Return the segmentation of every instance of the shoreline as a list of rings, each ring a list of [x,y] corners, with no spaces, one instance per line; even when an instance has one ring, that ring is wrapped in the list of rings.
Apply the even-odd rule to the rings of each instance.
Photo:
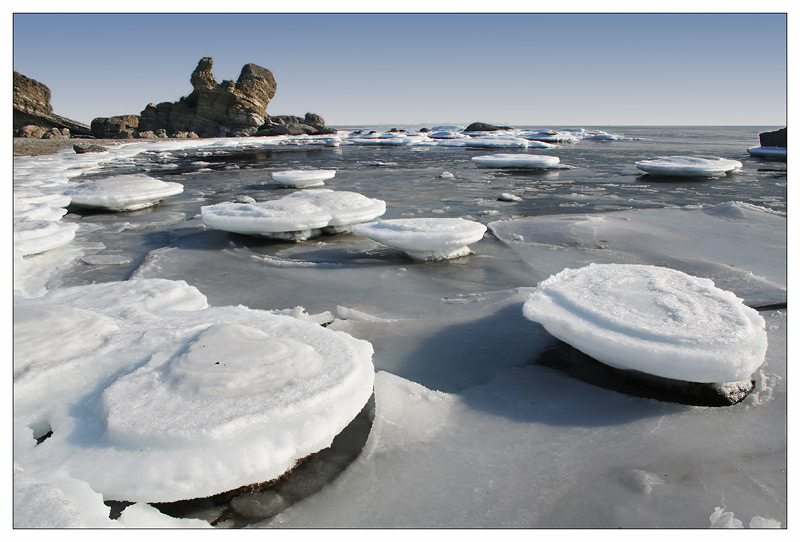
[[[144,138],[136,139],[89,139],[79,138],[57,139],[24,138],[13,137],[13,157],[26,156],[37,156],[51,154],[58,152],[65,149],[71,149],[75,144],[92,145],[99,145],[104,147],[141,142],[171,140],[177,138],[170,138],[148,139]]]

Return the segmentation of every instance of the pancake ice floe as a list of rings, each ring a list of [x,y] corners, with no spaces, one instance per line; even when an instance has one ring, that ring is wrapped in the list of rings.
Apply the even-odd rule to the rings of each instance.
[[[483,155],[470,158],[478,167],[491,168],[513,168],[536,169],[544,169],[556,166],[560,161],[559,157],[542,155],[518,154],[495,154],[491,155]]]
[[[679,176],[704,177],[716,177],[725,175],[743,167],[741,162],[734,160],[716,157],[670,156],[642,160],[635,163],[637,168],[652,175]]]
[[[366,236],[380,243],[403,251],[413,259],[420,261],[429,261],[461,257],[471,253],[468,245],[476,242],[483,238],[486,228],[483,224],[459,218],[411,218],[403,219],[380,220],[372,223],[354,225],[349,229],[354,233]]]
[[[142,209],[155,205],[167,197],[178,194],[183,193],[183,185],[173,182],[166,182],[141,174],[122,175],[100,179],[93,181],[85,181],[65,190],[64,194],[71,197],[71,206],[89,208],[94,208],[115,211],[129,211]]]
[[[15,404],[17,420],[49,427],[53,435],[35,448],[18,441],[15,457],[28,473],[54,461],[109,500],[168,502],[214,495],[245,486],[274,480],[294,468],[298,461],[325,448],[357,416],[372,395],[374,372],[371,343],[293,317],[237,306],[200,308],[205,302],[175,311],[169,299],[202,296],[184,283],[147,279],[70,288],[66,293],[55,290],[26,304],[21,324],[26,331],[14,344],[25,354],[26,370],[15,370]],[[58,329],[69,330],[57,363],[48,362],[31,325],[37,314],[48,314]],[[80,338],[92,334],[76,328],[82,324],[99,333],[83,346]]]
[[[272,175],[273,180],[287,187],[296,188],[303,188],[324,185],[324,181],[328,180],[334,177],[337,171],[333,170],[286,170],[288,171],[273,172]]]
[[[321,228],[327,226],[333,215],[309,201],[298,199],[284,199],[255,203],[222,203],[201,207],[201,220],[206,227],[240,234],[261,236],[292,240],[304,240],[321,234]]]
[[[540,283],[523,306],[524,317],[543,325],[550,334],[597,360],[612,367],[685,382],[704,383],[732,383],[749,380],[765,359],[767,340],[764,319],[734,294],[715,287],[711,280],[692,276],[669,268],[644,265],[616,264],[591,264],[580,269],[565,269]]]
[[[285,199],[307,201],[330,213],[331,217],[324,229],[326,233],[336,233],[346,231],[350,225],[374,220],[386,212],[386,203],[382,200],[367,197],[355,192],[347,191],[335,191],[327,189],[299,190]]]
[[[254,235],[280,239],[300,241],[316,237],[324,233],[331,234],[346,231],[350,225],[375,219],[385,212],[385,202],[353,192],[318,189],[300,191],[280,199],[257,203],[222,203],[200,208],[203,224],[210,228],[247,235]]]
[[[769,158],[781,159],[785,160],[787,157],[787,147],[761,146],[757,147],[752,147],[747,149],[747,151],[750,155],[755,156]]]

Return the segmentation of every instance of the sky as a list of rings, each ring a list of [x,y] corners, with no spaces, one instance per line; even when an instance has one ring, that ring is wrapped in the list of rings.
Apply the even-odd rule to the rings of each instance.
[[[150,103],[176,100],[191,93],[190,75],[202,57],[212,57],[215,80],[237,79],[244,64],[253,63],[273,71],[278,91],[266,110],[269,115],[304,115],[307,111],[321,115],[329,126],[466,124],[477,121],[516,126],[730,125],[787,125],[787,13],[356,13],[13,13],[13,69],[50,87],[54,113],[88,124],[93,118],[139,113]]]

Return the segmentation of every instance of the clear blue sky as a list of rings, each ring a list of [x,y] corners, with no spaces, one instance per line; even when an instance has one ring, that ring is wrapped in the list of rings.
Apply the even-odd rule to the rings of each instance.
[[[89,124],[93,118],[138,113],[150,102],[175,101],[191,92],[190,75],[201,57],[212,56],[215,80],[236,79],[244,63],[255,63],[272,71],[279,87],[267,113],[301,115],[309,111],[322,115],[328,125],[468,123],[475,120],[515,125],[786,125],[787,18],[785,14],[185,14],[28,14],[13,16],[13,69],[50,87],[55,113]]]

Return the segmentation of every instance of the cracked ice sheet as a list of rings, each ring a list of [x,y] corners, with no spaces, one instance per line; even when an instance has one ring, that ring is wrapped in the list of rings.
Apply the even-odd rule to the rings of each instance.
[[[636,210],[586,215],[563,215],[493,222],[488,227],[498,238],[520,254],[539,281],[566,268],[576,268],[593,263],[626,263],[655,265],[673,268],[691,275],[712,279],[719,288],[733,291],[750,306],[786,303],[786,217],[759,207],[738,202],[730,202],[707,208],[675,208]]]
[[[751,517],[770,518],[786,526],[786,311],[765,312],[770,345],[766,362],[756,375],[756,390],[742,403],[725,408],[692,407],[627,396],[578,381],[551,369],[533,365],[501,371],[488,383],[453,394],[434,391],[384,371],[377,374],[375,385],[376,408],[373,428],[362,456],[327,488],[261,525],[300,528],[481,527],[706,528],[717,506],[727,509],[747,524]]]

